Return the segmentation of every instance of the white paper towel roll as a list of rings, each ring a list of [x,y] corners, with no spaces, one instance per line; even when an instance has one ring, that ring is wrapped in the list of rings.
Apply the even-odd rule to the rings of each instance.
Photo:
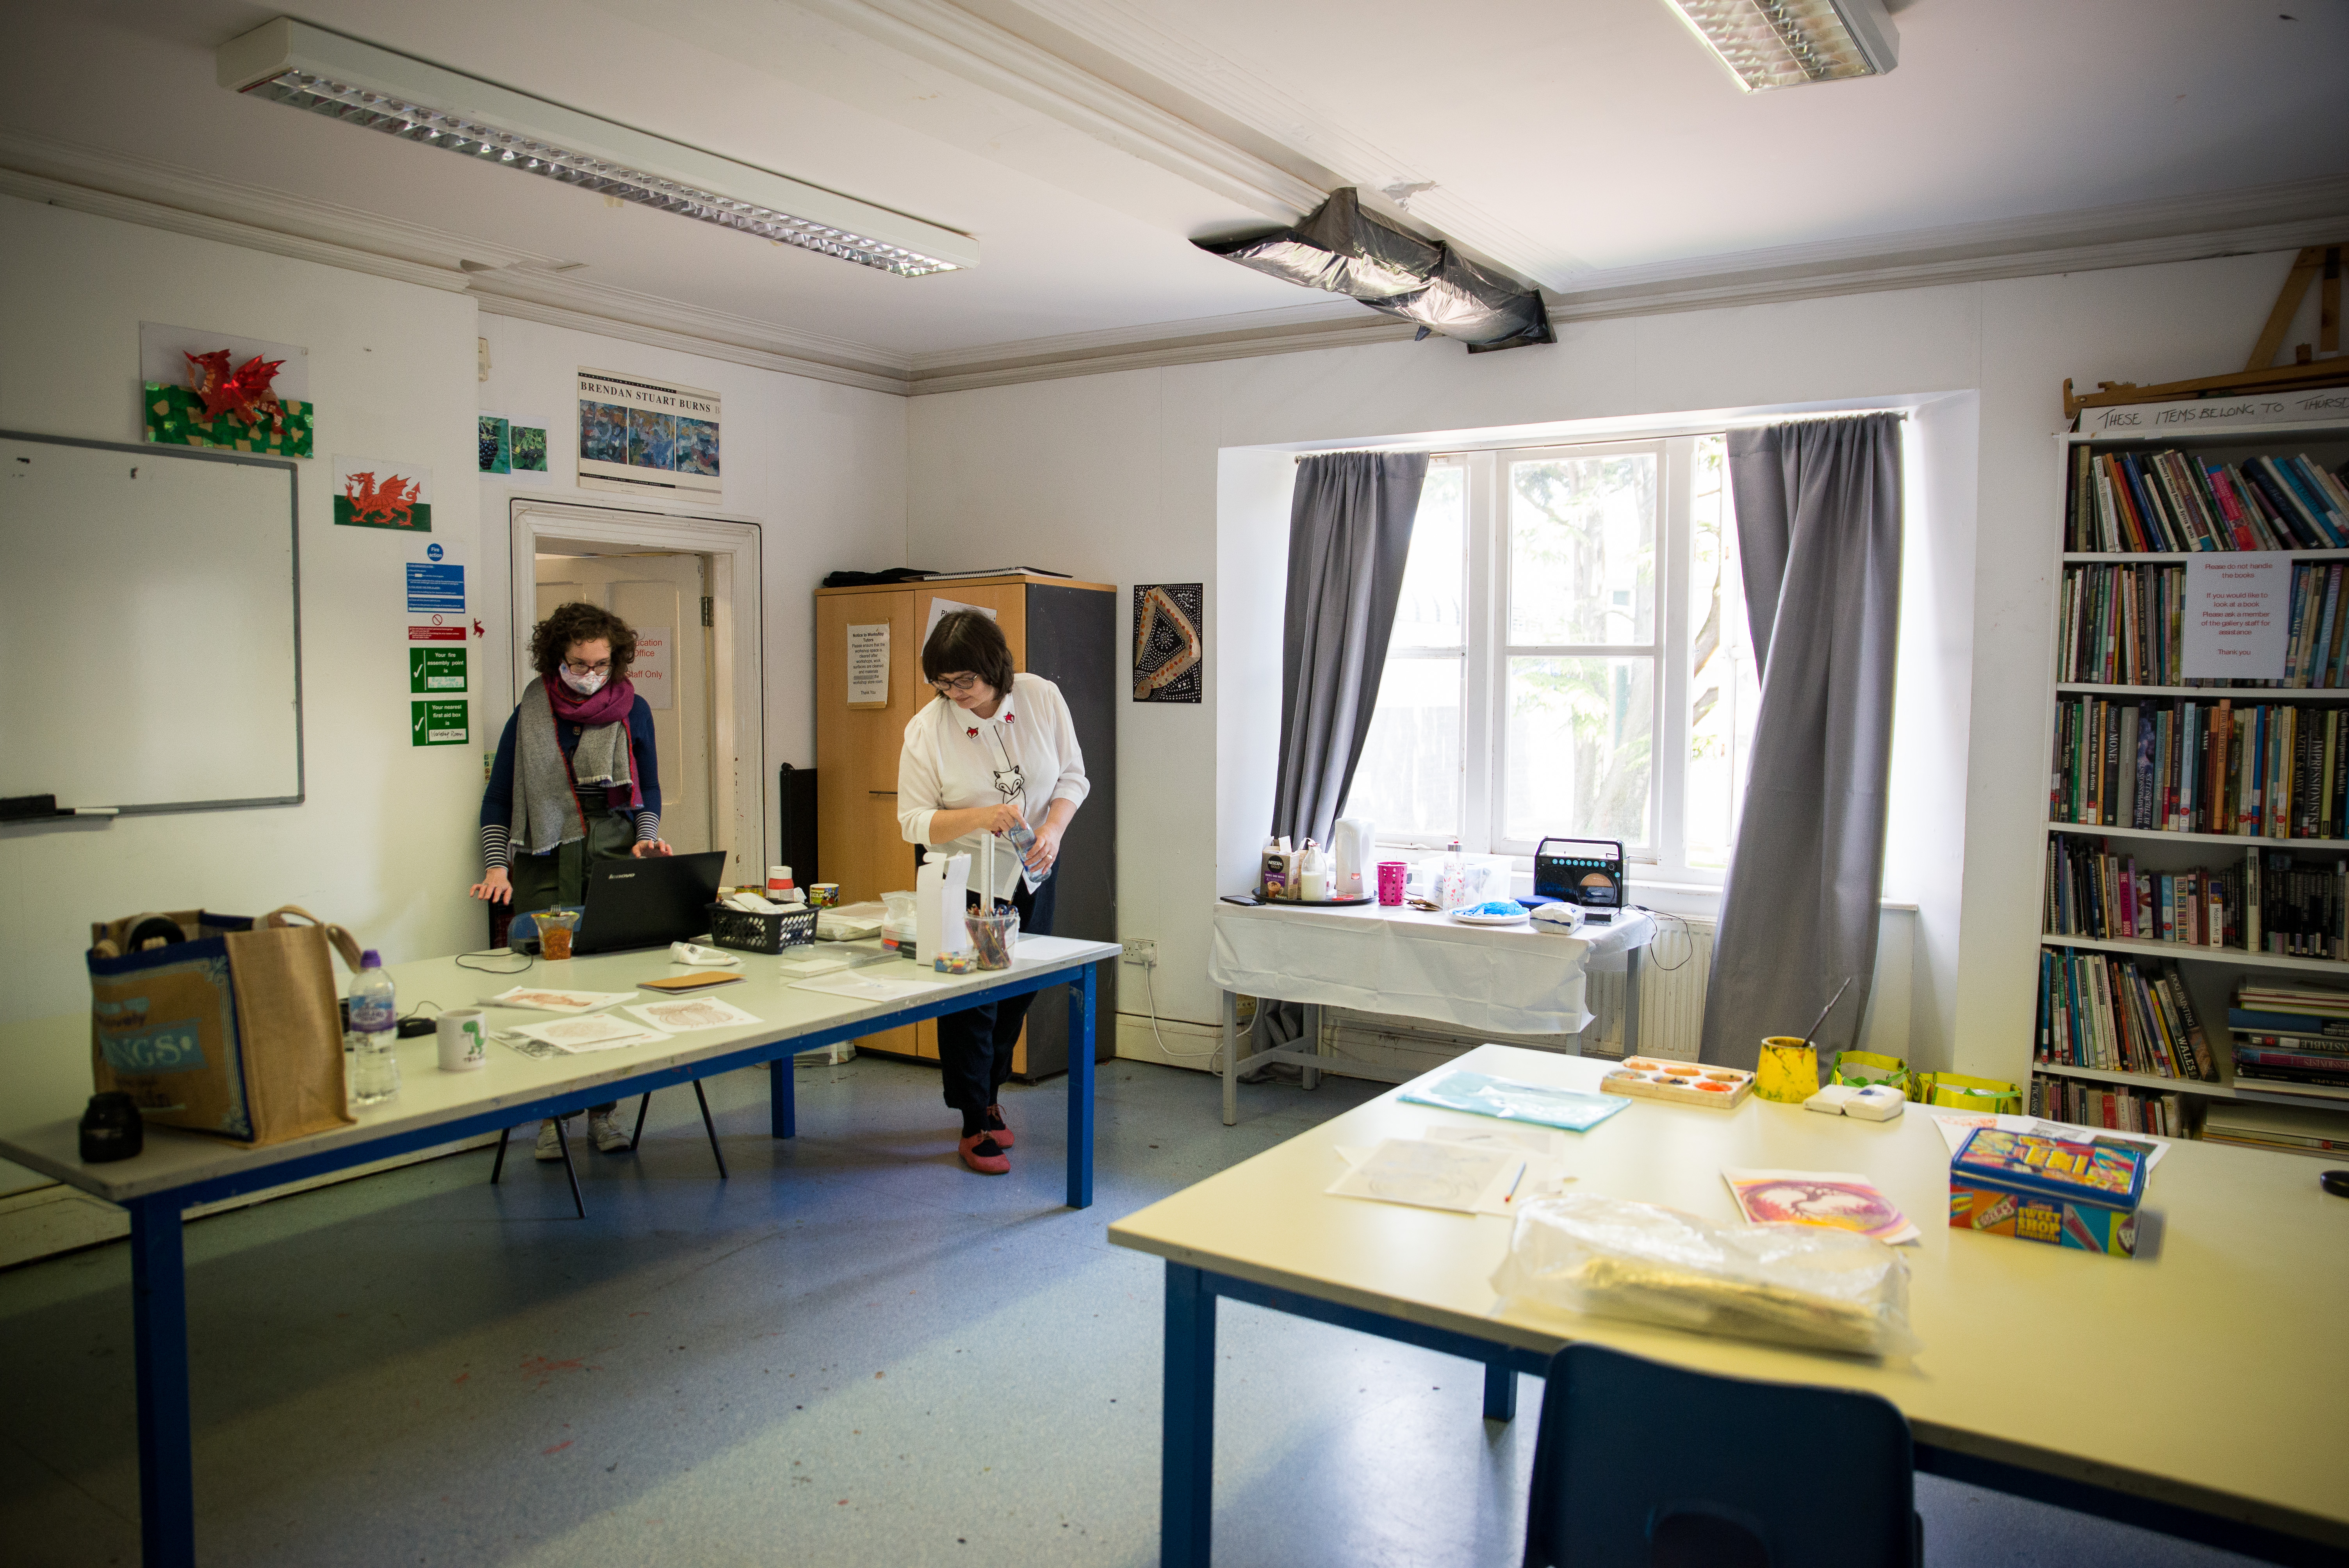
[[[1371,820],[1362,816],[1338,819],[1334,827],[1333,848],[1334,863],[1330,896],[1334,898],[1360,898],[1374,891],[1375,834]]]

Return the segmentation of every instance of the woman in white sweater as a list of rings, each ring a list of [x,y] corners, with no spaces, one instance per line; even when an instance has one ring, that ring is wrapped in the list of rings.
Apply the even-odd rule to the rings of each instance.
[[[1050,877],[1065,830],[1091,789],[1068,706],[1051,681],[1015,671],[1009,645],[994,621],[978,611],[957,610],[943,616],[926,641],[922,655],[923,676],[940,694],[908,722],[900,763],[897,806],[904,837],[931,854],[970,852],[976,879],[982,842],[1025,823],[1036,835],[1024,868],[1043,880],[1031,892],[1021,873],[1021,857],[999,841],[994,888],[973,889],[970,902],[1006,900],[1019,912],[1022,934],[1043,934],[1050,930],[1055,884]],[[946,1104],[961,1114],[960,1155],[970,1170],[989,1174],[1006,1173],[1014,1136],[1002,1117],[999,1096],[1030,1001],[1031,993],[941,1016],[936,1024]]]

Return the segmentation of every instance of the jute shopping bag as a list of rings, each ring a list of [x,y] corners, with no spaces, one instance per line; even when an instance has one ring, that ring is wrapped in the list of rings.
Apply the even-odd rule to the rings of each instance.
[[[96,1089],[129,1092],[150,1122],[207,1131],[247,1144],[274,1143],[348,1123],[340,1022],[329,945],[356,971],[361,954],[348,933],[292,905],[254,920],[198,911],[140,915],[94,925],[88,963],[92,986],[92,1059]],[[163,944],[129,952],[158,934]]]

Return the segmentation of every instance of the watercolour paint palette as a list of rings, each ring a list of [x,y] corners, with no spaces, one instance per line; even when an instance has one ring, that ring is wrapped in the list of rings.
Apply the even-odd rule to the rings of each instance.
[[[1754,1074],[1740,1069],[1638,1057],[1627,1057],[1600,1081],[1601,1092],[1726,1109],[1741,1104],[1754,1090]]]

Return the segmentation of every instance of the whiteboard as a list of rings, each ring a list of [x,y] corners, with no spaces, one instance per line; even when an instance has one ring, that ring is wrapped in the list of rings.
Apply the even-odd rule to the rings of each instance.
[[[0,796],[54,794],[60,807],[116,807],[128,814],[299,802],[303,797],[295,463],[279,459],[0,432]]]

